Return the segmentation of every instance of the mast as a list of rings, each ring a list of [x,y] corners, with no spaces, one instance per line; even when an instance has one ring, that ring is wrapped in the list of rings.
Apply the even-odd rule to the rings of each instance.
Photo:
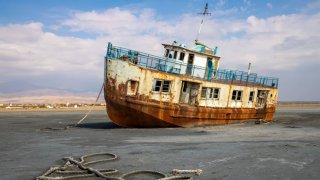
[[[208,3],[206,3],[204,10],[202,13],[197,13],[203,15],[199,29],[196,37],[195,42],[198,42],[198,39],[200,34],[204,19],[206,15],[210,15],[212,14],[208,12]]]

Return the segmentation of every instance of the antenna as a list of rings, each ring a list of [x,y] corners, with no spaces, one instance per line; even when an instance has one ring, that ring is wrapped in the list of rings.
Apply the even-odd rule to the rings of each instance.
[[[202,17],[204,18],[202,18],[198,33],[196,37],[195,42],[198,42],[198,38],[200,34],[204,19],[206,15],[210,15],[212,14],[208,12],[208,3],[206,3],[203,13],[197,13],[204,16]]]

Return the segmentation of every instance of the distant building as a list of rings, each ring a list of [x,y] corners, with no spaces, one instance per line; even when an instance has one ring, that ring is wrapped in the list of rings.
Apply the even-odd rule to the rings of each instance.
[[[54,107],[51,105],[45,105],[47,106],[45,107],[50,109]]]
[[[6,107],[6,109],[22,109],[24,107],[18,106],[10,106]]]

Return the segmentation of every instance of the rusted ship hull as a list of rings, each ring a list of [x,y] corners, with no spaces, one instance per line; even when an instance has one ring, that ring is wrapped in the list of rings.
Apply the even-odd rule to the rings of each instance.
[[[116,124],[123,127],[149,128],[164,127],[197,127],[215,125],[224,124],[239,123],[247,121],[255,121],[261,119],[268,121],[272,121],[276,108],[274,107],[270,107],[262,109],[248,108],[224,108],[198,107],[185,104],[173,104],[156,101],[148,101],[142,96],[130,97],[125,95],[125,86],[121,86],[117,88],[113,86],[114,84],[107,80],[105,84],[105,97],[107,104],[107,112],[110,119]]]

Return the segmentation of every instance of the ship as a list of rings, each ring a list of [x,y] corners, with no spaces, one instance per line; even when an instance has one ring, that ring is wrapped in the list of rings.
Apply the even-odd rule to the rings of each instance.
[[[200,127],[225,124],[240,123],[247,121],[272,121],[276,109],[278,93],[278,78],[259,76],[255,73],[251,73],[251,63],[246,71],[223,69],[219,68],[221,57],[217,55],[218,47],[212,48],[198,41],[198,37],[203,21],[203,19],[194,45],[189,47],[185,44],[174,41],[171,43],[162,44],[165,51],[162,57],[122,47],[116,46],[109,42],[107,46],[107,50],[105,58],[105,63],[104,94],[107,106],[106,108],[108,116],[112,122],[122,127],[139,128],[184,127]],[[207,5],[203,14],[207,13]]]

